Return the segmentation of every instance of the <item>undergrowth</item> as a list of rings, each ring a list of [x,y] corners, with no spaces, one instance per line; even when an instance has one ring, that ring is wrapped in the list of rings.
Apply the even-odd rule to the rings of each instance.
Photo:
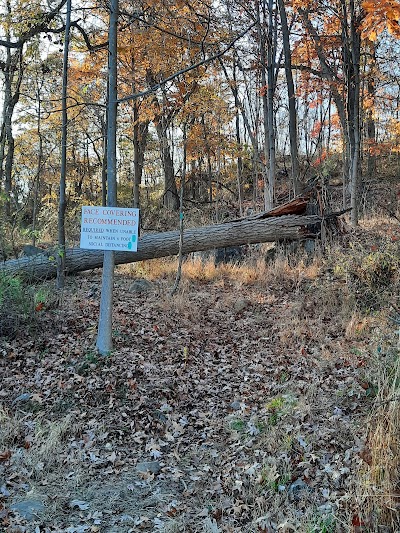
[[[375,398],[369,420],[365,446],[362,452],[363,465],[360,475],[358,490],[359,513],[363,524],[370,531],[380,531],[384,526],[389,527],[391,531],[400,531],[399,511],[400,507],[400,405],[400,355],[398,346],[393,346],[386,351],[378,350],[371,363],[370,374]]]
[[[0,273],[0,337],[9,338],[13,338],[19,334],[32,333],[37,323],[38,313],[44,309],[54,298],[49,287],[45,285],[41,286],[36,286],[28,284],[23,280],[17,276]]]

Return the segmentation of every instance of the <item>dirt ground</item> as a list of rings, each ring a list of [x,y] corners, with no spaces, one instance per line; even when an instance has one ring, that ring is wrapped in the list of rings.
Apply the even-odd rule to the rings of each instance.
[[[198,261],[189,266],[176,296],[168,294],[174,282],[171,273],[152,274],[129,267],[117,268],[114,307],[114,350],[108,357],[97,356],[95,349],[101,279],[98,270],[69,278],[62,305],[56,309],[38,309],[36,323],[12,338],[0,341],[0,532],[96,532],[119,533],[142,531],[189,532],[321,532],[374,531],[363,519],[363,475],[368,467],[367,428],[375,394],[369,378],[377,358],[386,356],[392,333],[374,313],[366,318],[354,311],[346,281],[321,262],[292,267],[284,260],[260,273],[261,265],[206,267]],[[137,278],[151,278],[142,287],[133,281]],[[392,531],[383,525],[379,531]]]

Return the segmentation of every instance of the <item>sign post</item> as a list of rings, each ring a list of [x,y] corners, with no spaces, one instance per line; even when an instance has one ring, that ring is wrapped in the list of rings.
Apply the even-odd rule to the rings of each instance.
[[[84,249],[104,251],[102,287],[98,333],[96,347],[101,355],[107,355],[112,350],[112,303],[114,268],[114,251],[129,251],[136,252],[138,243],[139,209],[135,208],[122,208],[111,206],[82,206],[81,236],[80,247]]]
[[[107,176],[107,207],[117,207],[117,122],[118,100],[117,84],[118,80],[117,57],[119,0],[110,0],[109,5],[108,58],[108,88],[106,100],[107,104],[107,149],[106,154]],[[112,346],[112,309],[114,276],[114,250],[105,250],[104,252],[99,319],[96,346],[98,351],[102,356],[110,353]]]

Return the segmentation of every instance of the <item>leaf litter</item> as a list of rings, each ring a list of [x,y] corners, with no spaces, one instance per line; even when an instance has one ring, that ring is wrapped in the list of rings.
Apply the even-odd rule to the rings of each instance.
[[[324,297],[314,279],[304,279],[288,285],[244,284],[227,279],[185,284],[184,292],[171,299],[168,295],[169,281],[161,278],[150,293],[129,292],[130,279],[119,273],[116,278],[114,313],[114,351],[107,357],[99,357],[94,350],[99,303],[92,295],[100,285],[100,276],[95,272],[69,280],[62,308],[41,315],[41,330],[32,339],[21,336],[2,344],[0,434],[0,523],[5,531],[36,532],[224,531],[229,532],[312,531],[313,524],[333,522],[340,531],[351,531],[350,520],[356,506],[354,494],[355,475],[363,462],[361,453],[365,443],[365,422],[371,401],[362,385],[362,354],[368,350],[367,342],[347,340],[344,321],[338,315],[341,287],[330,287],[330,305],[318,298]],[[37,511],[27,518],[17,507],[29,501]]]

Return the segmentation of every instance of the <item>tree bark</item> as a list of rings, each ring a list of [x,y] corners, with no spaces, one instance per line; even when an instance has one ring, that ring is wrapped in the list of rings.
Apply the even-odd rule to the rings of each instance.
[[[23,58],[22,49],[18,49],[13,55],[10,49],[6,49],[6,55],[7,59],[4,65],[4,91],[3,120],[2,129],[0,137],[0,187],[4,182],[5,204],[5,213],[7,217],[11,216],[12,173],[13,167],[15,144],[13,133],[13,126],[12,122],[15,109],[20,97],[20,91],[23,75]]]
[[[361,41],[358,18],[356,12],[356,8],[354,0],[349,0],[348,7],[346,0],[342,0],[343,8],[343,23],[347,22],[346,29],[347,40],[343,47],[347,55],[347,60],[345,63],[345,75],[347,86],[347,110],[350,147],[349,176],[351,200],[351,222],[353,226],[358,226],[359,210],[360,168],[360,145],[361,141],[360,114],[360,89],[361,85],[360,74],[360,53]]]
[[[308,234],[307,226],[318,224],[322,219],[317,215],[286,215],[284,216],[240,220],[227,223],[190,229],[185,231],[182,249],[183,254],[223,247],[266,242],[273,242],[284,239],[295,240],[303,238]],[[179,254],[180,231],[172,231],[155,234],[147,235],[139,239],[137,252],[115,252],[115,264],[123,264]],[[55,258],[47,252],[33,257],[25,257],[0,263],[0,272],[13,275],[17,274],[24,275],[30,280],[34,281],[52,278],[56,276]],[[103,267],[103,251],[91,251],[74,248],[66,251],[66,273],[73,273]]]
[[[56,283],[57,289],[63,289],[65,285],[65,250],[66,246],[65,227],[66,197],[67,154],[68,118],[67,106],[68,76],[69,44],[70,40],[71,12],[71,0],[67,0],[67,7],[65,31],[64,42],[63,67],[62,88],[62,130],[61,153],[61,169],[59,187],[58,224],[58,243],[59,249],[57,255],[57,281]]]
[[[257,28],[260,51],[259,49],[260,57],[261,94],[263,115],[264,135],[264,208],[267,210],[273,208],[273,190],[271,189],[269,180],[270,176],[270,140],[271,138],[269,128],[270,128],[269,101],[267,94],[269,87],[267,83],[267,53],[266,55],[267,39],[265,33],[265,19],[266,11],[265,0],[262,1],[263,14],[263,20],[261,20],[260,7],[258,1],[256,7]]]
[[[268,0],[268,31],[267,40],[268,44],[267,51],[267,83],[268,87],[267,91],[268,107],[268,130],[269,140],[268,144],[269,148],[268,175],[269,208],[273,207],[275,200],[275,185],[276,163],[276,135],[274,103],[274,99],[276,82],[275,69],[277,42],[277,34],[276,21],[274,11],[274,4],[273,0]]]
[[[161,158],[164,174],[164,188],[163,205],[169,209],[173,210],[177,210],[179,206],[179,198],[175,178],[174,165],[167,135],[167,122],[164,116],[159,117],[155,123],[157,133],[160,143]]]
[[[43,83],[38,82],[37,93],[38,110],[37,121],[38,147],[39,148],[38,153],[37,170],[36,175],[33,182],[33,197],[32,220],[32,244],[35,248],[36,244],[36,231],[37,219],[39,203],[39,193],[41,180],[41,176],[43,160],[43,137],[41,127],[41,88],[43,87]]]
[[[290,44],[290,35],[285,5],[284,0],[278,0],[281,21],[283,46],[285,62],[285,70],[287,85],[289,116],[289,132],[291,159],[291,170],[294,194],[296,196],[302,192],[302,185],[300,179],[300,172],[298,146],[296,98],[292,69],[292,58]]]
[[[145,151],[146,151],[149,122],[147,121],[140,123],[139,120],[139,104],[135,101],[133,105],[134,121],[133,136],[134,158],[134,168],[133,201],[133,207],[140,208],[140,188],[142,179]]]

